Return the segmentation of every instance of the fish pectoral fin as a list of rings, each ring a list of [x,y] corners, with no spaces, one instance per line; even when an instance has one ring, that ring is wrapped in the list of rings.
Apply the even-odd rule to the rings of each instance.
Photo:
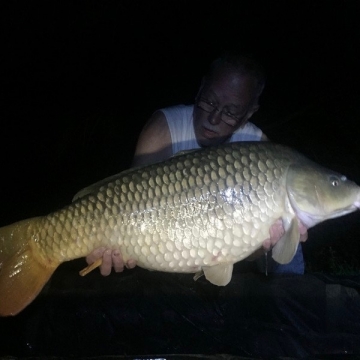
[[[287,264],[292,260],[295,255],[299,243],[300,235],[299,227],[298,222],[296,217],[293,217],[290,222],[289,229],[285,231],[285,233],[275,245],[272,250],[272,256],[275,261],[281,264]]]
[[[219,286],[223,286],[227,285],[230,281],[232,277],[233,268],[233,264],[231,263],[221,263],[216,265],[207,267],[203,267],[202,269],[207,280],[213,284]]]

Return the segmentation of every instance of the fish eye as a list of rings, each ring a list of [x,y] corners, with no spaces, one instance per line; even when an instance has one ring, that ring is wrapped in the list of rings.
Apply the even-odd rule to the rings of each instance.
[[[331,178],[330,176],[330,181],[331,185],[335,187],[339,186],[340,183],[340,179],[338,177],[332,176]]]

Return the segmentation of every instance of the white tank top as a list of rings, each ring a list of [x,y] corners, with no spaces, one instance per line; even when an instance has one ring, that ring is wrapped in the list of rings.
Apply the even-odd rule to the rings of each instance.
[[[175,155],[177,152],[186,150],[200,148],[195,136],[193,124],[193,113],[194,105],[179,105],[176,106],[160,109],[165,115],[170,131],[172,142],[172,151]],[[262,131],[251,122],[247,122],[244,126],[236,130],[231,137],[229,141],[231,142],[240,141],[260,141],[262,136]]]

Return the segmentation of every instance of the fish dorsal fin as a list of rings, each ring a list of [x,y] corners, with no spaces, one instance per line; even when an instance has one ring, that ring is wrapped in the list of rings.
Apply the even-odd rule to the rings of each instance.
[[[290,223],[290,225],[284,234],[276,244],[272,250],[272,256],[275,261],[281,264],[287,264],[292,260],[295,255],[299,243],[300,235],[299,227],[297,217],[292,217]]]
[[[108,177],[90,185],[78,191],[74,196],[72,200],[72,202],[74,202],[81,198],[82,198],[90,194],[94,194],[99,190],[101,186],[106,185],[106,184],[116,180],[121,176],[126,175],[126,174],[134,171],[140,168],[141,167],[133,167],[116,174]]]
[[[74,202],[81,198],[82,198],[90,194],[92,194],[96,192],[101,186],[106,184],[107,182],[111,180],[112,179],[107,178],[107,179],[102,180],[84,188],[77,192],[74,196],[72,200],[72,202]]]
[[[232,277],[233,268],[233,264],[229,263],[223,263],[207,267],[203,267],[202,269],[207,280],[213,284],[219,286],[223,286],[227,285],[230,281]]]
[[[176,157],[187,154],[191,154],[191,153],[196,151],[200,149],[190,149],[188,150],[182,150],[177,152],[170,157],[172,158]]]
[[[101,186],[105,185],[110,182],[115,180],[121,176],[126,174],[127,173],[135,171],[144,166],[136,166],[138,167],[133,167],[111,176],[101,180],[86,187],[78,191],[74,196],[72,200],[73,203],[79,199],[91,194],[94,194],[98,191]],[[182,155],[191,153],[200,149],[191,149],[189,150],[183,150],[178,152],[171,156],[171,158],[177,157]]]

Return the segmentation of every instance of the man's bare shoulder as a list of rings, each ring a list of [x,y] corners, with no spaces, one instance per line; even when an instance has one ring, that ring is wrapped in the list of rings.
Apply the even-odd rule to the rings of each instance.
[[[141,138],[142,133],[149,131],[156,131],[161,130],[167,127],[167,121],[165,115],[161,110],[157,110],[157,111],[153,113],[151,117],[148,120],[141,132],[140,136]]]
[[[172,155],[172,143],[170,131],[164,113],[160,111],[156,111],[150,118],[144,127],[139,136],[133,160],[132,166],[140,166],[164,160]]]

